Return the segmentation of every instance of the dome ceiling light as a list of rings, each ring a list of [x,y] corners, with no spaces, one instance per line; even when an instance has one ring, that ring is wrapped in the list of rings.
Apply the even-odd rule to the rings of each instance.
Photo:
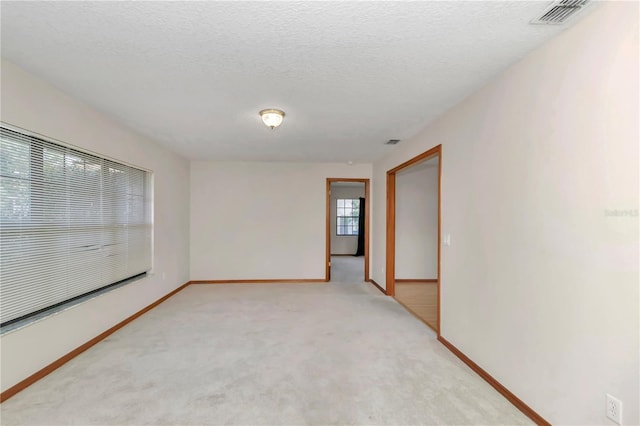
[[[259,112],[259,113],[265,125],[271,128],[272,130],[281,125],[283,121],[285,114],[282,110],[276,109],[265,109]]]

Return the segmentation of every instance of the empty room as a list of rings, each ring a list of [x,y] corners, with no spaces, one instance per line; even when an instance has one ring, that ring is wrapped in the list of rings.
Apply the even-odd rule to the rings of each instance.
[[[432,425],[640,425],[640,241],[639,237],[640,89],[639,2],[578,0],[524,1],[325,2],[163,1],[130,2],[0,1],[0,423],[10,425]]]

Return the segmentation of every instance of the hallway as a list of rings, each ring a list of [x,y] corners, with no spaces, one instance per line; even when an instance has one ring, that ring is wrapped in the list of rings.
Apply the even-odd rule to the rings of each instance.
[[[331,256],[331,282],[336,283],[355,283],[364,281],[364,256],[355,257],[353,256]]]

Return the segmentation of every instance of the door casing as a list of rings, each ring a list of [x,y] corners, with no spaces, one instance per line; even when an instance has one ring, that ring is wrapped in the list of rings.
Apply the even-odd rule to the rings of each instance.
[[[369,254],[370,210],[370,179],[366,178],[326,178],[326,248],[325,271],[325,281],[330,281],[331,243],[331,184],[335,182],[359,182],[364,183],[365,187],[365,235],[364,242],[365,246],[364,263],[364,281],[369,283]]]
[[[396,241],[396,174],[400,171],[410,167],[420,162],[428,160],[435,157],[439,157],[438,166],[438,210],[437,233],[438,240],[437,261],[437,289],[438,293],[437,314],[438,321],[436,333],[440,336],[441,324],[441,216],[441,187],[442,165],[442,145],[438,145],[387,171],[386,204],[386,294],[390,296],[395,296],[395,263]]]

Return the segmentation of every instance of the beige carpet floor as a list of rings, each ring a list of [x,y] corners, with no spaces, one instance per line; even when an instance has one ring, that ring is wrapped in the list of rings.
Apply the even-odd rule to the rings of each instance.
[[[353,256],[331,256],[331,283],[343,283],[345,284],[363,282],[364,280],[364,256],[355,257]]]
[[[337,285],[315,284],[192,285],[0,406],[3,425],[141,425],[145,424],[206,425],[323,425],[502,424],[530,424],[529,420],[439,343],[433,331],[409,313],[393,299],[383,295],[370,284]]]

